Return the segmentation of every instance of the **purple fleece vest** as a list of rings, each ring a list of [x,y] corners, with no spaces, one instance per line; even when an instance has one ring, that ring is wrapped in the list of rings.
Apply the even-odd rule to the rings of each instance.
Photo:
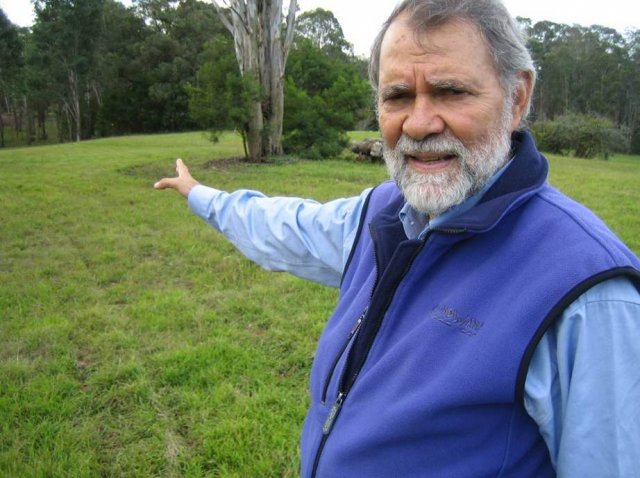
[[[639,261],[593,214],[546,184],[547,164],[526,132],[513,137],[518,149],[513,163],[477,206],[427,236],[425,241],[407,240],[397,215],[405,200],[392,182],[383,183],[371,194],[342,284],[339,303],[320,340],[311,375],[311,403],[302,436],[302,476],[365,478],[384,477],[492,477],[537,478],[554,476],[545,443],[521,401],[530,358],[542,334],[572,301],[598,282],[617,275],[627,275],[639,284]]]

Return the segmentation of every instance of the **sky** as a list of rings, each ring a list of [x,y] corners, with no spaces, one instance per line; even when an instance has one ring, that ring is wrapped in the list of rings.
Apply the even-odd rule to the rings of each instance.
[[[531,18],[534,22],[547,20],[559,23],[588,25],[599,24],[613,28],[622,33],[628,28],[640,29],[640,0],[609,0],[605,2],[598,2],[586,0],[503,0],[511,15]],[[354,45],[355,54],[368,56],[372,43],[379,28],[396,4],[398,0],[298,0],[300,11],[305,11],[322,8],[332,11],[341,24],[346,39]],[[0,0],[0,6],[12,22],[21,26],[28,26],[34,21],[30,0]],[[283,5],[288,6],[288,0],[283,0]]]

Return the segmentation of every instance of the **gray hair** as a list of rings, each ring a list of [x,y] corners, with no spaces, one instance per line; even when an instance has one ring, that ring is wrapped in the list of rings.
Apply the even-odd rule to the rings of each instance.
[[[394,10],[383,25],[372,47],[369,70],[371,84],[377,92],[379,84],[381,46],[385,35],[392,22],[401,14],[406,12],[409,16],[408,23],[415,33],[425,32],[429,27],[435,27],[455,19],[469,21],[478,28],[489,49],[502,88],[506,95],[513,96],[520,81],[519,74],[527,71],[531,76],[533,85],[535,85],[536,73],[532,58],[526,47],[526,40],[517,22],[509,13],[500,0],[403,0]],[[530,99],[523,116],[523,120],[528,116],[530,109]]]

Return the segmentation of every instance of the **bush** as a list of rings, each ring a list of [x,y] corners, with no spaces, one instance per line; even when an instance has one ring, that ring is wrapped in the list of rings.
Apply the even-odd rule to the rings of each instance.
[[[573,154],[578,157],[589,158],[601,155],[606,159],[612,152],[620,152],[625,153],[629,151],[629,135],[622,130],[615,127],[611,121],[605,118],[579,114],[569,114],[561,116],[554,120],[534,123],[532,127],[532,131],[541,150],[551,153],[567,155]]]
[[[348,143],[348,139],[345,132],[348,126],[336,115],[336,111],[329,105],[326,99],[319,95],[312,96],[307,92],[297,87],[293,81],[286,79],[285,84],[285,110],[283,144],[285,153],[302,155],[309,159],[317,159],[338,156]]]
[[[283,145],[285,153],[298,155],[313,159],[338,156],[348,144],[347,131],[352,130],[371,115],[372,94],[370,85],[360,70],[358,60],[345,54],[335,54],[314,44],[310,38],[298,38],[295,47],[289,55],[284,91],[285,95],[283,130]]]

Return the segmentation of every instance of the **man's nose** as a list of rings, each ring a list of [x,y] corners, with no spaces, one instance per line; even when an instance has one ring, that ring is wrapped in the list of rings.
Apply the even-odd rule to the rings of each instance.
[[[445,123],[438,110],[437,106],[424,95],[418,95],[415,100],[411,110],[407,116],[403,124],[403,133],[416,140],[422,140],[434,134],[438,134],[443,133],[446,127]]]

